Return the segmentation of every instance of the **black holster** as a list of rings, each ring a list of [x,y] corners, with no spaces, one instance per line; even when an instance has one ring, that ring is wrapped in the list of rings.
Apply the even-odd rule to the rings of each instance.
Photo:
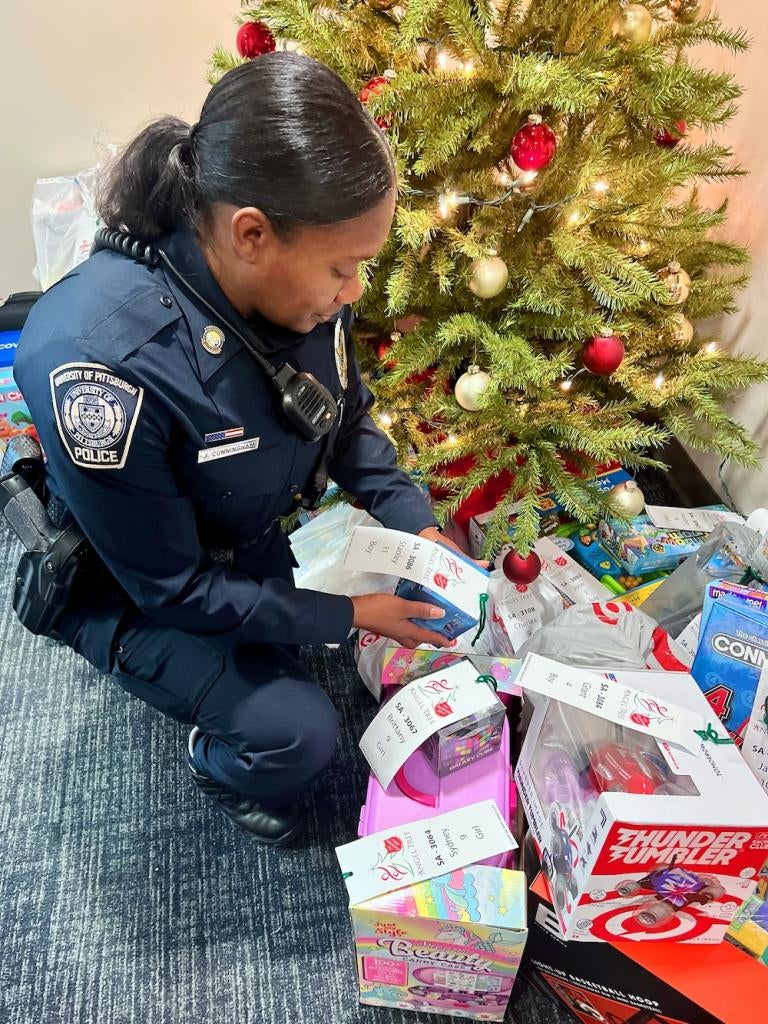
[[[51,518],[48,506],[41,449],[33,438],[19,437],[10,441],[0,469],[0,508],[6,520],[20,539],[25,549],[17,566],[13,603],[14,610],[23,626],[34,634],[49,635],[87,571],[100,563],[77,524],[60,525]]]

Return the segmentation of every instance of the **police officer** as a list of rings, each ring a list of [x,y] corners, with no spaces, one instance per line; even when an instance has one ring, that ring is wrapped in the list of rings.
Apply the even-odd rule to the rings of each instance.
[[[230,71],[211,89],[195,126],[167,117],[142,130],[115,162],[101,192],[100,213],[107,226],[156,242],[168,262],[132,258],[110,249],[99,251],[42,297],[27,320],[15,368],[47,455],[46,482],[61,524],[78,523],[104,567],[80,582],[52,633],[139,698],[168,715],[193,724],[188,755],[193,778],[233,821],[264,843],[283,845],[300,833],[304,815],[298,798],[331,761],[338,732],[335,707],[297,658],[297,645],[344,641],[353,626],[378,631],[407,646],[445,641],[410,620],[441,617],[439,609],[384,594],[350,598],[294,588],[289,545],[278,524],[324,470],[386,526],[438,539],[436,523],[418,488],[397,467],[393,447],[369,416],[371,401],[350,345],[351,304],[361,296],[359,265],[375,256],[389,235],[397,180],[386,138],[339,76],[313,59],[274,52]],[[325,437],[311,441],[285,420],[274,384],[246,341],[273,366],[311,372],[336,398],[335,420]]]

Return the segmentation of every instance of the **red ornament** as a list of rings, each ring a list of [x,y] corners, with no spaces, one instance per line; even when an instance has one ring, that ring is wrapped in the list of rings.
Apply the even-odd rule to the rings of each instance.
[[[523,556],[514,550],[510,550],[504,558],[502,565],[503,572],[507,579],[516,584],[530,584],[539,576],[541,569],[541,561],[538,555],[532,550],[527,556]]]
[[[598,335],[592,338],[585,346],[582,352],[582,361],[587,370],[593,374],[605,376],[613,373],[621,364],[624,358],[625,350],[623,342],[615,335]]]
[[[379,128],[384,131],[388,131],[392,125],[392,119],[391,115],[382,115],[374,117],[374,121]]]
[[[276,47],[275,37],[265,23],[258,21],[249,21],[242,24],[237,33],[236,40],[237,50],[241,57],[248,59],[252,59],[263,54],[275,51]]]
[[[393,341],[389,337],[378,342],[375,349],[377,359],[381,362],[385,363],[385,369],[392,369],[396,364],[394,360],[387,360],[387,356],[393,345]]]
[[[392,836],[387,838],[384,842],[385,849],[388,854],[393,854],[399,852],[403,849],[403,844],[401,840],[398,836]]]
[[[656,144],[665,148],[674,148],[685,136],[687,132],[687,122],[684,120],[678,120],[673,129],[665,129],[657,133],[655,137]]]
[[[371,96],[380,94],[389,83],[389,79],[383,75],[378,75],[370,79],[363,88],[359,95],[360,101],[366,106]]]
[[[557,140],[554,132],[548,125],[544,123],[539,115],[530,115],[527,124],[522,126],[515,134],[511,144],[510,153],[515,166],[523,171],[538,171],[546,167],[554,158],[557,146]]]

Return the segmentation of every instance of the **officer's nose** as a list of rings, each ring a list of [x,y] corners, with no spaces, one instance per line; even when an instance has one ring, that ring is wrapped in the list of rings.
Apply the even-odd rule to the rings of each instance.
[[[337,301],[339,305],[351,304],[359,300],[364,292],[364,286],[357,276],[352,279],[343,285],[337,295]]]

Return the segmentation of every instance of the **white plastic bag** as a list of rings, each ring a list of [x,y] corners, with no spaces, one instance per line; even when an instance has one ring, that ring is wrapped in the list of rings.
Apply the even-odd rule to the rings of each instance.
[[[46,290],[88,258],[99,220],[96,208],[96,168],[90,168],[70,177],[42,178],[35,183],[31,214],[36,260],[35,274],[42,290]]]
[[[523,658],[529,653],[536,653],[573,666],[596,668],[602,671],[621,668],[641,670],[646,669],[687,672],[691,663],[690,655],[679,645],[651,618],[625,601],[617,600],[603,603],[577,604],[564,611],[552,622],[542,628],[520,649],[517,656]]]
[[[299,564],[294,573],[296,587],[332,594],[354,596],[371,593],[394,592],[399,578],[382,574],[351,571],[343,567],[344,552],[349,538],[354,528],[360,525],[377,526],[381,525],[366,512],[345,503],[340,503],[317,516],[290,535],[290,542],[296,560]]]

